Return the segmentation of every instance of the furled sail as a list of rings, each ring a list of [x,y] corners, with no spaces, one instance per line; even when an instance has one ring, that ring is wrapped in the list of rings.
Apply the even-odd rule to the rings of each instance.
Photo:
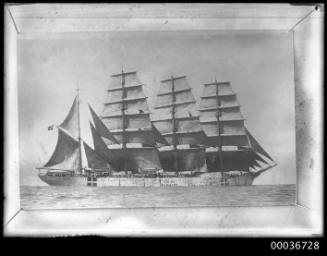
[[[58,127],[58,137],[56,147],[53,154],[48,162],[44,166],[44,168],[48,168],[61,170],[74,171],[76,172],[80,170],[81,166],[80,159],[80,155],[79,142],[64,130],[60,127]]]
[[[67,131],[75,138],[79,137],[78,136],[79,129],[78,104],[78,96],[76,96],[68,114],[64,120],[59,126]]]
[[[201,96],[200,121],[204,131],[208,137],[208,142],[210,146],[249,146],[247,135],[244,126],[244,119],[240,111],[240,106],[237,100],[236,95],[233,91],[230,85],[230,82],[215,82],[204,85],[203,95]]]

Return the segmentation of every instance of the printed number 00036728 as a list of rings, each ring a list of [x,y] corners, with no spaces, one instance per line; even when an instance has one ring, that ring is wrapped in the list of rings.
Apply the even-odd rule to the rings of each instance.
[[[272,241],[270,244],[271,249],[274,250],[319,250],[319,242],[317,241],[311,242],[313,241]]]

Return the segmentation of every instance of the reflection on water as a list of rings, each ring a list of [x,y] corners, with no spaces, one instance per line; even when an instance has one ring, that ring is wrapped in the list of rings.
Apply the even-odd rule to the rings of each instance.
[[[264,206],[289,205],[295,203],[295,197],[296,185],[259,185],[253,186],[205,187],[95,187],[33,186],[21,186],[21,203],[23,209],[61,209],[84,208],[119,208],[142,207],[177,207],[200,206]]]

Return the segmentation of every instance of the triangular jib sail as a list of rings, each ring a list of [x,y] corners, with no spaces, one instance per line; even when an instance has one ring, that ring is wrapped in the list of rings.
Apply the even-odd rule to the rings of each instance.
[[[88,164],[88,167],[95,171],[100,170],[110,170],[111,168],[110,164],[87,144],[88,143],[83,142],[85,152]]]
[[[251,146],[256,152],[261,154],[266,157],[271,161],[274,162],[274,160],[272,158],[263,148],[255,139],[252,135],[248,130],[249,129],[245,128],[246,130],[247,135],[248,135]],[[261,157],[257,160],[261,160],[261,161],[266,163],[266,161],[264,161]]]
[[[91,129],[96,129],[98,134],[102,137],[107,141],[107,144],[115,144],[119,143],[113,135],[113,134],[109,132],[109,131],[102,121],[95,112],[89,104],[89,107],[92,117],[95,127],[91,126]]]
[[[101,135],[92,124],[91,122],[90,124],[91,132],[93,140],[94,145],[94,149],[97,153],[99,155],[104,159],[109,159],[109,151],[107,146],[103,138]]]

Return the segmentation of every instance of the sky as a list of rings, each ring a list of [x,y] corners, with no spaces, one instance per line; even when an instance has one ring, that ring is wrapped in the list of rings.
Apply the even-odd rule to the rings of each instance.
[[[122,67],[127,71],[137,71],[140,81],[145,84],[144,89],[151,112],[155,103],[155,96],[159,89],[160,81],[171,76],[186,75],[195,97],[199,101],[204,83],[213,82],[215,78],[219,81],[230,81],[233,89],[236,93],[247,128],[278,164],[277,166],[258,177],[253,184],[296,184],[295,153],[295,124],[293,54],[291,34],[283,32],[216,32],[212,31],[182,32],[128,32],[50,34],[20,37],[18,41],[18,88],[20,179],[22,185],[45,185],[37,176],[38,172],[35,168],[45,164],[54,150],[58,132],[46,130],[49,125],[62,123],[76,95],[77,86],[81,96],[82,138],[93,147],[88,122],[91,118],[87,108],[88,102],[97,113],[101,113],[111,75],[120,72]]]

